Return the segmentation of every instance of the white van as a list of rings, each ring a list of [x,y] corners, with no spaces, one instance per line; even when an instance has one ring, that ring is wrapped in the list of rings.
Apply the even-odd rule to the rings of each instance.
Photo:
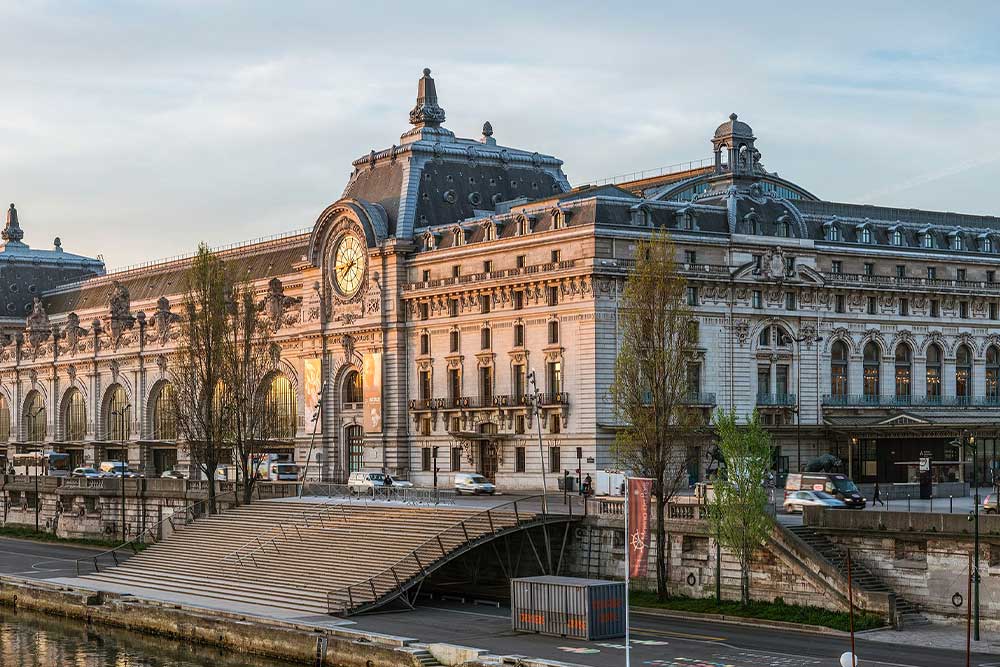
[[[387,485],[387,478],[385,474],[381,472],[360,472],[352,472],[348,481],[349,492],[353,494],[366,494],[371,495],[373,487],[383,487]]]

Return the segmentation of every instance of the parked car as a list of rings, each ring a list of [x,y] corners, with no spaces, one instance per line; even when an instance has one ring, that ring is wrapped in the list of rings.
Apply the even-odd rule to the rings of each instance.
[[[806,472],[789,474],[786,479],[785,494],[786,499],[795,491],[804,490],[821,491],[840,500],[848,507],[854,509],[863,509],[866,505],[866,498],[861,495],[859,490],[853,481],[845,475],[841,473]]]
[[[92,467],[76,467],[71,474],[72,477],[92,479],[101,478],[105,475],[102,472]]]
[[[787,513],[798,512],[802,512],[804,506],[817,506],[829,508],[842,508],[847,507],[845,503],[829,494],[822,491],[799,490],[791,493],[784,502],[784,508]]]
[[[982,511],[987,514],[998,514],[998,497],[997,493],[990,493],[985,496],[982,503]]]
[[[387,477],[384,473],[378,472],[365,472],[359,471],[351,473],[348,482],[349,492],[353,494],[371,494],[371,490],[375,487],[382,487],[386,486]]]
[[[495,485],[487,480],[483,475],[474,473],[456,473],[454,480],[454,486],[456,495],[461,495],[465,493],[469,493],[474,495],[485,494],[493,495],[497,492]]]
[[[386,476],[386,485],[391,486],[397,488],[413,488],[414,484],[407,480],[398,479],[390,476]]]
[[[126,462],[118,461],[104,461],[98,466],[98,470],[106,477],[116,477],[135,478],[140,477],[139,473],[131,470]]]
[[[176,470],[170,469],[163,472],[160,477],[170,479],[186,479],[186,476],[181,472]]]

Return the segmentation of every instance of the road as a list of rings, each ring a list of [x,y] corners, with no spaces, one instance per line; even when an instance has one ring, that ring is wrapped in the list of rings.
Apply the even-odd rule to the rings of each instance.
[[[632,611],[633,639],[632,664],[657,667],[817,667],[838,664],[839,655],[850,648],[847,637],[783,630],[762,629],[754,626],[670,618]],[[499,654],[518,654],[541,657],[597,667],[618,667],[624,664],[624,647],[621,639],[588,642],[512,632],[508,609],[427,601],[414,612],[382,613],[355,618],[356,626],[362,629],[419,638],[423,641],[441,641],[483,648]],[[856,650],[861,665],[892,667],[936,667],[964,664],[964,652],[868,641],[857,635]],[[1000,665],[1000,655],[974,654],[972,665]]]
[[[24,540],[0,537],[0,574],[4,574],[37,579],[76,576],[75,559],[92,557],[100,551],[92,548],[33,542]]]

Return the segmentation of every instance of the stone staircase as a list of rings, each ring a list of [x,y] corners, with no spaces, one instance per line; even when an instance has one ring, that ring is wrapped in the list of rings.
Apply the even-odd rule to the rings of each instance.
[[[188,596],[264,606],[311,615],[330,613],[330,594],[346,586],[354,586],[403,561],[418,547],[433,539],[438,559],[469,542],[532,518],[533,514],[498,511],[482,517],[483,508],[400,507],[395,505],[351,504],[320,506],[313,503],[267,501],[236,507],[214,516],[204,517],[114,567],[103,567],[82,579],[132,588],[150,589],[176,596]],[[464,527],[459,536],[447,531],[458,523]],[[403,569],[397,571],[401,577],[411,574]]]
[[[874,593],[894,593],[897,624],[900,628],[928,625],[928,621],[914,604],[898,595],[861,563],[852,558],[851,567],[852,581],[859,589]],[[837,570],[847,580],[847,566],[846,551],[836,545],[813,528],[805,525],[784,526],[784,528],[797,537]]]

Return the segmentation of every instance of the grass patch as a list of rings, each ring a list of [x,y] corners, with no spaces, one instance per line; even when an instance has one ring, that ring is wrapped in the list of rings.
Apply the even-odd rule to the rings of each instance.
[[[714,598],[704,598],[672,597],[664,601],[658,601],[654,592],[634,590],[630,592],[631,607],[646,607],[707,614],[718,614],[748,618],[788,622],[826,627],[849,632],[850,626],[849,614],[845,612],[834,612],[819,608],[786,604],[780,597],[773,602],[752,601],[745,607],[738,602],[724,600],[718,605]],[[886,626],[885,620],[878,615],[856,609],[854,621],[855,631]]]
[[[6,537],[46,543],[100,547],[110,549],[120,545],[121,541],[93,538],[63,538],[44,531],[37,532],[31,527],[20,525],[0,526],[0,537]],[[138,544],[137,549],[142,550],[146,545]]]

